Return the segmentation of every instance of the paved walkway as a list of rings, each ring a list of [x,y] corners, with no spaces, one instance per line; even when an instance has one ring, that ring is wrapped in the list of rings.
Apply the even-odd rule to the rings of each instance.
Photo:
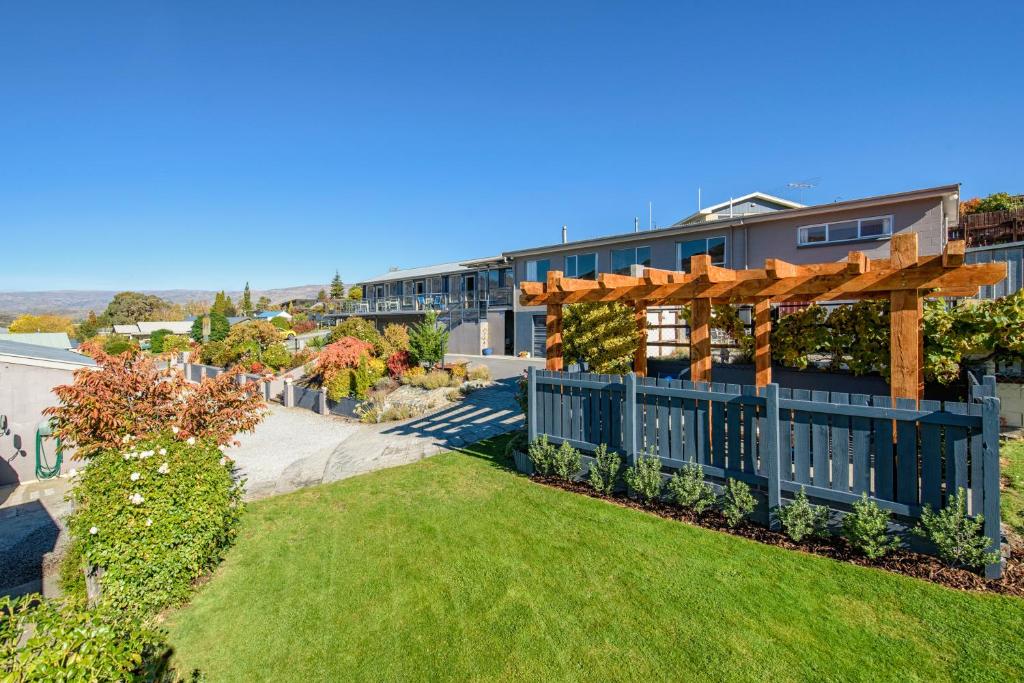
[[[63,521],[71,509],[71,504],[64,499],[70,487],[68,478],[62,477],[18,486],[0,486],[0,595],[6,594],[19,595],[34,592],[42,592],[48,596],[56,595],[57,568],[69,539]]]

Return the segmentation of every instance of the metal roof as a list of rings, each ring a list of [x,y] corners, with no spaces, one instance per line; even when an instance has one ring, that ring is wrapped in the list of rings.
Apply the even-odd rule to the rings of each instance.
[[[489,257],[481,259],[468,259],[464,261],[439,264],[414,268],[394,270],[376,277],[362,280],[363,283],[376,283],[419,278],[445,274],[463,272],[472,268],[466,264],[497,260],[501,257]]]
[[[6,339],[0,339],[0,356],[10,356],[24,358],[54,361],[76,364],[83,366],[95,366],[96,362],[91,357],[68,350],[33,344],[10,341]]]
[[[67,333],[61,332],[35,332],[31,333],[12,333],[0,334],[0,340],[4,340],[29,345],[36,345],[58,349],[71,349],[72,345]]]
[[[138,331],[142,334],[151,334],[156,331],[162,329],[167,330],[174,334],[188,334],[191,330],[193,324],[192,321],[186,321],[145,321],[137,323]]]

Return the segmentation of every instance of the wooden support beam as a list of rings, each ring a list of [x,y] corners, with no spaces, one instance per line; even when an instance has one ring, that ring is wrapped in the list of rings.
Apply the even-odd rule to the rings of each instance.
[[[921,343],[921,300],[916,290],[899,290],[891,293],[890,304],[890,341],[891,397],[896,398],[912,398],[919,401],[923,388],[920,383],[922,366]]]
[[[647,347],[648,335],[648,318],[646,305],[637,301],[634,305],[634,318],[637,328],[637,335],[638,345],[634,357],[634,372],[640,376],[647,376],[647,361],[648,351]]]
[[[631,287],[644,286],[647,282],[644,278],[608,273],[601,273],[598,277],[598,283],[601,288],[609,289],[620,287]]]
[[[691,381],[711,382],[712,359],[710,331],[711,309],[711,300],[706,298],[692,300],[690,307],[690,351]]]
[[[953,268],[961,266],[964,262],[966,249],[965,242],[961,240],[949,241],[945,246],[943,253],[942,264],[944,268]]]
[[[914,267],[918,265],[918,235],[914,232],[906,232],[893,235],[890,242],[890,267],[895,270]]]
[[[706,282],[716,283],[731,282],[736,281],[736,271],[728,268],[724,268],[712,265],[710,254],[699,254],[691,256],[690,267],[691,265],[691,274]]]
[[[765,261],[765,271],[769,279],[775,280],[803,275],[802,267],[787,262],[777,258],[767,258]]]
[[[762,299],[755,302],[754,307],[754,336],[755,386],[764,387],[771,383],[771,349],[770,344],[771,326],[771,301],[767,299]]]
[[[850,251],[848,256],[847,265],[847,273],[854,275],[860,275],[868,272],[870,267],[868,258],[863,252],[857,251]]]
[[[562,311],[562,306],[558,304],[548,304],[546,315],[546,369],[560,372],[563,368]]]

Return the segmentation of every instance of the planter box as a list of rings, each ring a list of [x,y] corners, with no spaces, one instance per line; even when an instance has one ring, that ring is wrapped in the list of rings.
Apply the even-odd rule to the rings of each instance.
[[[516,469],[520,472],[527,475],[533,474],[533,465],[527,453],[517,450],[513,452],[513,457]]]

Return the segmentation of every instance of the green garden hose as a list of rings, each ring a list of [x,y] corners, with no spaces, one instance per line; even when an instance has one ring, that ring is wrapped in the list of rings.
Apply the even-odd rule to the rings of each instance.
[[[35,453],[36,457],[35,470],[36,478],[40,480],[56,477],[60,473],[63,457],[60,439],[56,437],[56,461],[52,464],[44,462],[45,456],[43,449],[43,438],[52,434],[49,423],[45,422],[39,425],[36,434]]]

